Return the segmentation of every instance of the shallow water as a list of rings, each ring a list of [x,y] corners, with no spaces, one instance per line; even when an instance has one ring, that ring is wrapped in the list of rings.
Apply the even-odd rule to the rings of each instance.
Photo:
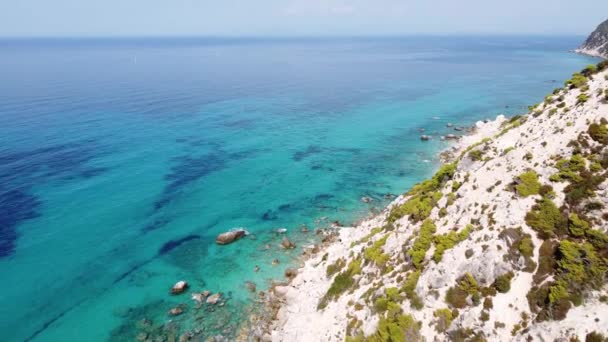
[[[285,268],[293,264],[301,250],[285,251],[278,247],[281,237],[272,230],[283,226],[300,247],[316,241],[312,229],[328,226],[334,220],[350,224],[389,202],[389,194],[400,193],[432,172],[437,166],[436,152],[447,145],[437,139],[421,143],[419,128],[432,135],[454,133],[445,124],[464,125],[502,113],[515,114],[539,99],[593,59],[568,53],[582,37],[435,37],[431,38],[293,39],[0,40],[0,278],[4,287],[0,303],[0,330],[5,340],[133,340],[137,334],[179,334],[190,329],[202,329],[203,337],[221,333],[230,337],[249,312],[253,297],[244,284],[251,280],[263,291],[273,279],[282,279]],[[182,278],[190,282],[193,290],[223,291],[226,305],[195,308],[188,295],[169,296],[170,286]],[[216,246],[215,235],[235,227],[246,227],[253,235],[229,246]],[[168,321],[167,311],[180,303],[187,304],[186,312],[160,331],[156,329]],[[370,205],[360,202],[362,195],[375,199]],[[312,230],[306,235],[298,231],[303,223]]]

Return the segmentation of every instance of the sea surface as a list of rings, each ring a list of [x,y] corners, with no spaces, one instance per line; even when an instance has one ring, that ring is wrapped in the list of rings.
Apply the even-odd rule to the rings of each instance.
[[[369,215],[437,169],[437,152],[447,146],[438,136],[457,132],[445,125],[468,126],[478,120],[520,113],[594,59],[569,53],[583,37],[454,37],[246,39],[194,38],[130,39],[0,39],[0,330],[2,341],[133,341],[136,337],[169,338],[194,330],[203,338],[220,334],[232,339],[255,306],[256,293],[267,289],[272,280],[283,280],[285,268],[295,266],[302,247],[319,241],[314,229],[327,227],[335,220],[347,226]],[[193,291],[223,292],[222,304],[195,307],[189,293],[172,297],[168,291],[177,280],[188,280]],[[244,226],[251,235],[233,244],[219,247],[214,241],[218,233]],[[282,227],[299,248],[287,251],[279,247],[283,235],[274,231]],[[184,314],[169,318],[167,311],[183,303]],[[420,134],[434,135],[433,141],[421,142]],[[245,285],[248,281],[256,284],[255,294]],[[362,196],[374,200],[363,204]],[[304,224],[310,233],[300,232]]]

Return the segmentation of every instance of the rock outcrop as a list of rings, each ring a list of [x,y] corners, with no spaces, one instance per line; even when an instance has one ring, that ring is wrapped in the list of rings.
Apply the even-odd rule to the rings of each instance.
[[[578,53],[584,54],[596,57],[608,58],[608,20],[606,20],[597,27],[589,36],[585,41],[579,48],[575,50]]]
[[[218,235],[216,239],[216,243],[220,245],[225,245],[233,242],[247,235],[247,232],[243,229],[236,229],[231,231],[223,233]]]

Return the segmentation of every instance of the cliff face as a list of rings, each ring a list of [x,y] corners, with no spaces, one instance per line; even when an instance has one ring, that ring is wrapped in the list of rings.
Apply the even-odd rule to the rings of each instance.
[[[591,33],[584,43],[576,50],[576,52],[585,54],[597,57],[608,58],[608,20],[606,20],[597,27],[595,31]]]
[[[588,67],[531,109],[527,115],[508,119],[500,116],[494,121],[477,124],[477,133],[466,137],[450,151],[450,161],[431,178],[417,185],[394,201],[383,213],[353,228],[341,228],[338,240],[317,256],[308,260],[289,285],[276,287],[268,299],[280,304],[269,326],[259,332],[263,340],[284,341],[438,341],[571,340],[608,334],[608,206],[608,62],[601,62],[598,67]]]

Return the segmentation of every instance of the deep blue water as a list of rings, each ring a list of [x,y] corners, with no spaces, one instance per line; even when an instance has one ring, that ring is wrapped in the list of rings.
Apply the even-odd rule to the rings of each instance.
[[[433,135],[452,133],[445,124],[466,125],[501,113],[516,114],[539,99],[594,59],[568,53],[582,37],[412,37],[408,38],[254,39],[63,39],[0,40],[0,278],[4,287],[0,303],[0,330],[5,340],[131,340],[144,330],[153,336],[202,328],[204,337],[222,333],[228,336],[249,313],[254,296],[246,288],[245,281],[253,281],[261,291],[295,262],[300,250],[286,251],[278,247],[281,237],[272,230],[283,226],[300,247],[316,241],[313,233],[300,233],[300,225],[321,229],[336,220],[350,224],[389,202],[390,194],[401,193],[436,169],[436,152],[446,146],[437,139],[421,143],[419,128]],[[226,305],[195,309],[189,295],[169,296],[169,288],[180,278],[189,281],[194,291],[223,291]],[[233,227],[245,227],[256,237],[218,248],[214,236]],[[167,310],[183,302],[187,311],[167,327]],[[362,195],[375,199],[370,205],[360,202]],[[140,322],[150,318],[155,331]],[[277,267],[270,264],[275,258],[282,262]]]

